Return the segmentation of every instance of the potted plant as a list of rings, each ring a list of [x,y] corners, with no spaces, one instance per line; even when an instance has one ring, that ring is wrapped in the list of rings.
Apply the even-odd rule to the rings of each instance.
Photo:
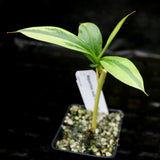
[[[31,38],[42,41],[59,45],[76,51],[81,52],[92,62],[91,67],[96,69],[97,81],[98,84],[95,99],[94,109],[93,113],[90,111],[84,109],[84,106],[76,105],[70,106],[62,123],[52,143],[52,148],[57,149],[58,148],[65,153],[74,153],[80,155],[85,155],[88,159],[88,156],[93,158],[97,157],[102,158],[114,158],[116,153],[116,148],[118,144],[119,130],[121,126],[123,114],[119,111],[112,110],[109,116],[103,113],[99,114],[98,111],[98,107],[100,96],[106,77],[107,73],[109,73],[116,78],[122,82],[128,85],[138,89],[142,91],[147,95],[144,88],[143,80],[138,70],[134,64],[130,60],[126,58],[115,56],[104,56],[104,53],[118,32],[125,21],[135,11],[122,18],[113,30],[110,35],[103,49],[102,48],[102,37],[101,33],[99,29],[95,24],[91,23],[84,23],[80,24],[79,29],[78,36],[73,34],[68,31],[58,27],[52,27],[48,26],[42,27],[32,27],[19,30],[11,33],[21,33]],[[81,132],[77,131],[80,130]]]

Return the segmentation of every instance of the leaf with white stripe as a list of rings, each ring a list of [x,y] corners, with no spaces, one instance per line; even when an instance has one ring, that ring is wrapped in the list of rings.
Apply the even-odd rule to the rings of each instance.
[[[45,26],[43,27],[32,27],[21,29],[15,32],[19,32],[31,38],[42,41],[54,44],[59,45],[66,48],[81,52],[85,54],[85,55],[90,57],[90,60],[96,59],[94,57],[94,53],[90,47],[89,47],[87,43],[86,43],[81,39],[79,37],[68,31],[58,27],[49,26]]]
[[[128,59],[126,58],[115,56],[105,56],[107,57],[103,57],[100,62],[103,67],[113,76],[122,82],[128,85],[141,90],[142,91],[147,95],[147,94],[144,89],[144,85],[142,77],[135,65]]]

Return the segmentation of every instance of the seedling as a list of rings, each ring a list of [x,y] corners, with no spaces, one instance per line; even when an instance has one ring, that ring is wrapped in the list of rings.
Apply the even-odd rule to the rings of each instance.
[[[125,21],[132,14],[136,12],[134,11],[126,16],[122,19],[120,21],[113,30],[110,35],[103,49],[102,48],[102,37],[101,33],[99,29],[95,24],[91,23],[84,23],[80,24],[79,29],[78,36],[77,36],[70,32],[61,28],[57,27],[48,26],[38,27],[32,27],[18,30],[13,33],[21,33],[31,38],[38,40],[55,44],[70,49],[81,52],[92,62],[91,67],[96,68],[98,86],[96,95],[95,100],[94,110],[92,120],[92,129],[95,130],[97,125],[97,121],[98,107],[100,95],[104,83],[106,78],[107,73],[109,73],[116,78],[122,82],[130,86],[138,89],[142,91],[147,95],[144,88],[143,80],[137,68],[136,67],[129,59],[121,57],[115,56],[103,56],[105,52]]]

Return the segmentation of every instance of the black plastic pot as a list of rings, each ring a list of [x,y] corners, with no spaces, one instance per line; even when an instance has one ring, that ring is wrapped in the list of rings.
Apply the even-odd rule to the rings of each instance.
[[[79,153],[70,151],[62,150],[63,149],[58,149],[56,146],[56,142],[61,139],[62,139],[62,127],[60,126],[51,144],[51,148],[52,148],[56,156],[56,159],[59,160],[59,159],[64,160],[88,160],[93,159],[93,160],[110,159],[115,159],[117,152],[118,145],[119,141],[117,141],[114,152],[113,152],[112,156],[107,156],[109,157],[103,156],[99,156],[88,154]],[[122,116],[121,121],[119,126],[119,130],[117,138],[119,139],[120,138],[120,134],[123,118]],[[110,114],[112,112],[117,112],[124,113],[121,110],[113,109],[109,109]],[[66,116],[69,111],[69,110],[72,105],[70,105],[67,110],[63,120],[61,124],[62,125],[64,122]],[[85,108],[84,105],[75,104],[78,106],[80,106]],[[73,105],[75,105],[74,103]]]

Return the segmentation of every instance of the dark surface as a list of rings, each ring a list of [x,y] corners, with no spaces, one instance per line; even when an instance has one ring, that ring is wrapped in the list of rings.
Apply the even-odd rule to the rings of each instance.
[[[13,50],[15,54],[10,65],[6,65],[6,71],[2,79],[2,90],[1,121],[2,123],[1,128],[0,159],[9,160],[32,159],[45,160],[57,158],[55,153],[52,153],[50,145],[67,109],[70,104],[76,103],[83,104],[76,84],[74,75],[76,70],[89,69],[89,63],[85,58],[76,52],[70,53],[70,50],[65,49],[33,41],[28,41],[16,38],[13,43],[8,50]],[[143,159],[147,160],[150,159],[160,160],[160,135],[159,131],[160,127],[160,82],[160,59],[158,54],[149,53],[136,50],[129,50],[127,51],[120,51],[109,53],[107,54],[119,55],[129,57],[136,64],[144,78],[145,87],[149,97],[145,96],[141,91],[129,87],[121,83],[109,75],[108,76],[104,88],[104,92],[109,108],[123,109],[125,117],[123,122],[119,148],[118,149],[117,159],[132,159],[136,160]]]
[[[53,138],[58,128],[69,105],[75,103],[83,104],[76,84],[74,75],[77,70],[90,69],[88,61],[80,54],[72,51],[43,43],[39,43],[17,34],[7,35],[6,32],[32,26],[45,26],[49,25],[62,27],[77,34],[78,25],[83,22],[94,22],[99,26],[102,32],[104,41],[105,42],[109,34],[117,22],[124,16],[134,10],[138,11],[129,18],[110,47],[110,50],[105,54],[117,55],[130,58],[136,64],[144,78],[145,88],[150,97],[146,97],[142,92],[121,83],[108,74],[104,88],[104,92],[109,108],[113,108],[122,109],[125,114],[118,151],[117,159],[122,160],[156,160],[160,159],[160,87],[160,35],[159,31],[160,25],[160,4],[158,1],[128,0],[122,0],[118,1],[112,0],[101,0],[95,1],[82,0],[77,3],[77,1],[63,1],[45,0],[34,1],[28,0],[21,1],[17,0],[13,1],[5,0],[0,0],[0,7],[1,20],[0,31],[0,43],[1,81],[1,99],[0,116],[1,120],[0,133],[0,160],[42,160],[57,159],[56,154],[52,153],[50,145]]]

